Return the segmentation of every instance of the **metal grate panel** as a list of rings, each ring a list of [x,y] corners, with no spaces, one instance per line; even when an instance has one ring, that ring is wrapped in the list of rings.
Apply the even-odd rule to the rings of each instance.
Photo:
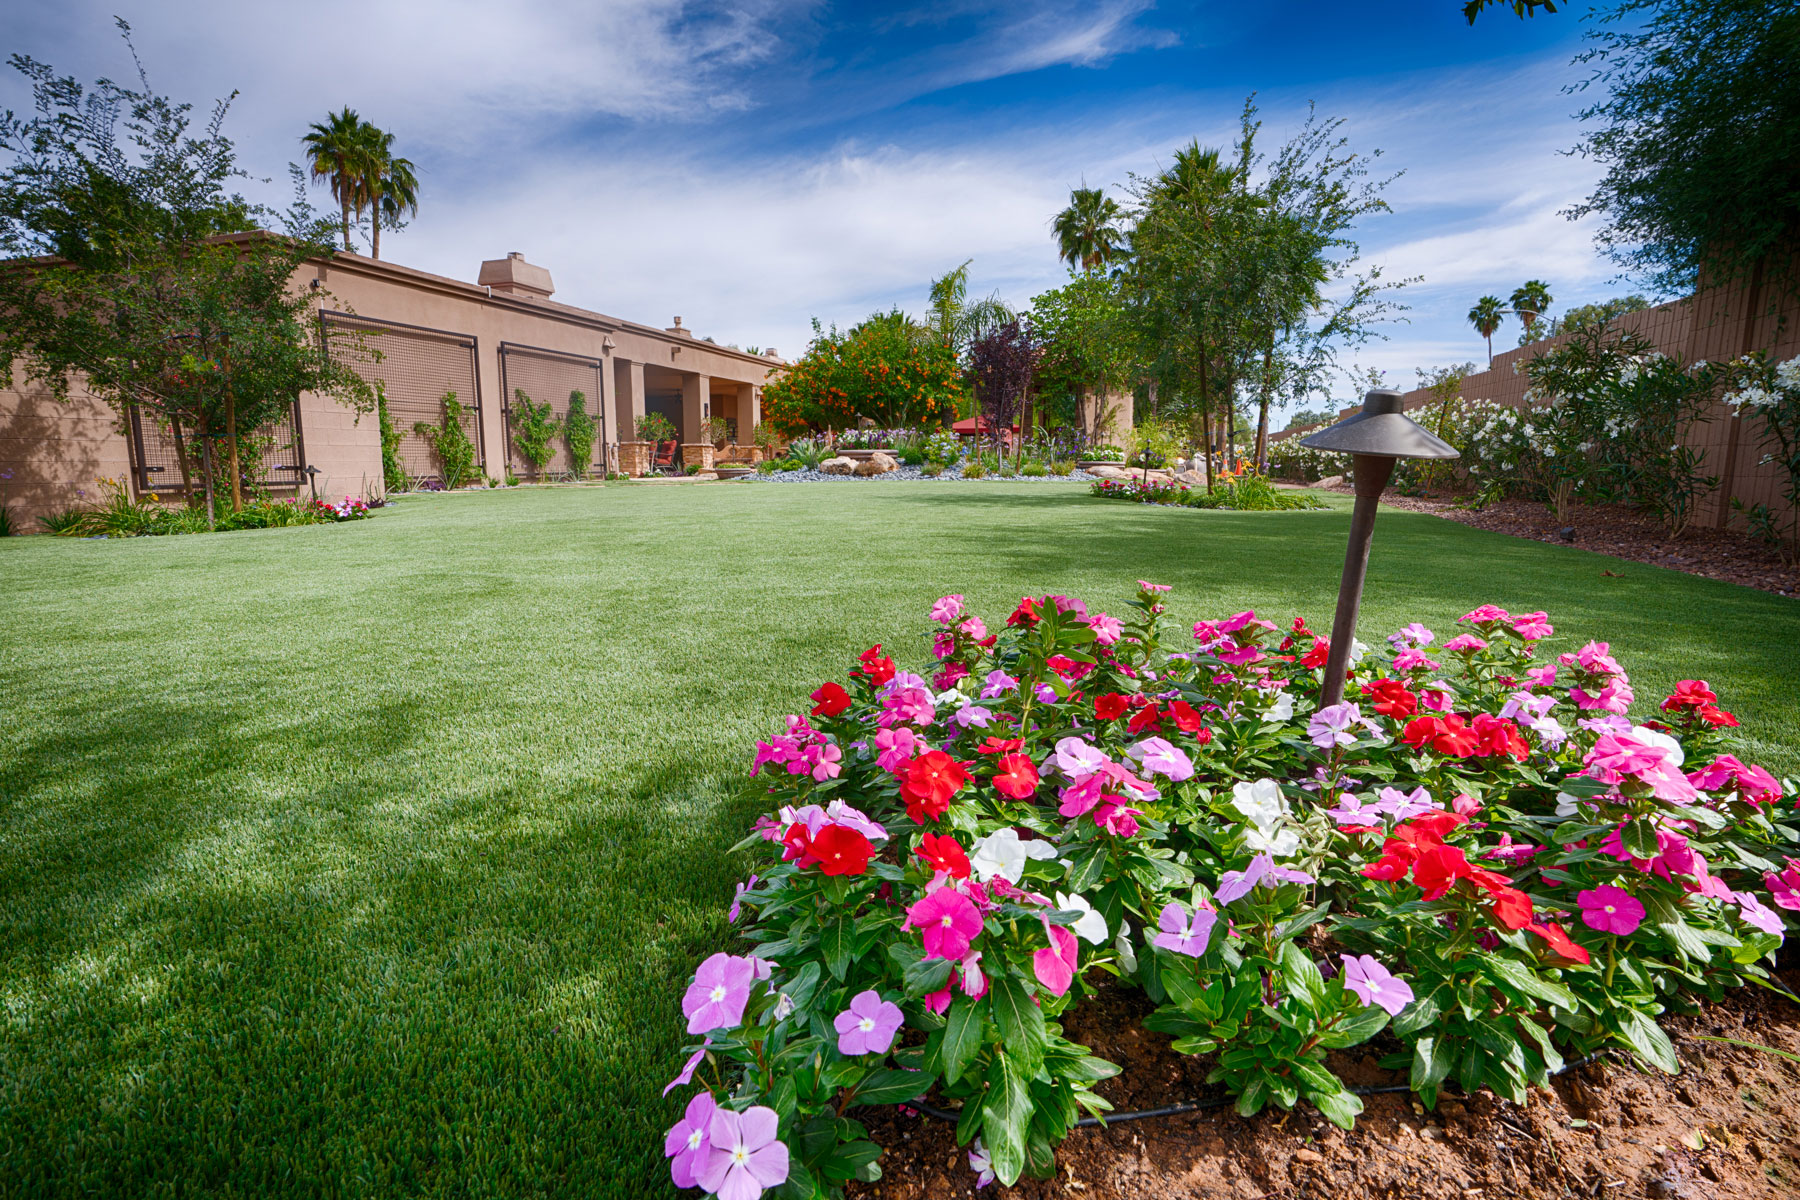
[[[554,414],[564,418],[571,409],[573,392],[582,392],[585,409],[599,424],[604,421],[601,360],[504,342],[499,346],[505,399],[502,411],[511,416],[515,388],[523,391],[535,404],[550,403]],[[554,443],[555,453],[545,468],[550,474],[573,471],[566,440],[559,436]],[[512,444],[510,418],[508,422],[508,455],[515,469],[523,475],[529,468]],[[607,429],[597,429],[593,457],[598,458],[606,452]],[[583,471],[591,470],[596,464],[592,461],[581,465]]]
[[[294,403],[278,421],[267,423],[249,434],[247,440],[258,450],[251,461],[241,462],[246,486],[270,489],[296,489],[305,482],[298,402]],[[140,492],[181,492],[182,472],[173,430],[167,420],[133,407],[130,423],[132,466],[137,475]],[[194,442],[190,429],[182,431],[195,491],[202,487],[201,449]],[[229,469],[224,469],[221,484],[229,486]]]
[[[391,423],[402,436],[398,453],[407,472],[420,479],[439,478],[440,466],[428,440],[414,429],[418,423],[440,425],[444,419],[443,396],[452,392],[466,407],[461,424],[476,448],[476,464],[485,467],[479,387],[476,372],[477,343],[474,336],[322,312],[321,321],[328,346],[340,360],[350,363],[369,383],[381,382]]]

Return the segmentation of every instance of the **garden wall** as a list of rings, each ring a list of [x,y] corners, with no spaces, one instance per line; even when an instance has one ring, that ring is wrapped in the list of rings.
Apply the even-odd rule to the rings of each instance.
[[[1637,333],[1652,342],[1661,352],[1686,362],[1727,360],[1761,349],[1776,361],[1800,355],[1800,304],[1790,299],[1776,312],[1767,312],[1768,300],[1742,287],[1701,289],[1696,295],[1616,318],[1610,328]],[[1689,432],[1687,443],[1704,454],[1702,472],[1720,477],[1719,487],[1702,502],[1695,522],[1702,526],[1743,529],[1745,523],[1729,506],[1733,496],[1749,506],[1767,502],[1777,513],[1792,515],[1781,494],[1782,480],[1777,467],[1760,463],[1763,453],[1755,417],[1747,422],[1722,402],[1715,402]],[[1568,335],[1545,339],[1495,354],[1490,368],[1465,378],[1460,398],[1514,407],[1522,406],[1529,383],[1521,364],[1566,343]],[[1428,407],[1438,401],[1427,388],[1406,392],[1403,403],[1410,410]],[[1317,426],[1272,435],[1272,440],[1303,436]],[[1357,410],[1353,406],[1340,411],[1340,418]]]

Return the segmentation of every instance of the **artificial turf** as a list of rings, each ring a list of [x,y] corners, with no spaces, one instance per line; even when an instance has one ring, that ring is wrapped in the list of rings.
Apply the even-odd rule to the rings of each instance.
[[[660,1137],[678,1103],[658,1094],[679,1063],[679,994],[697,959],[728,942],[724,908],[741,869],[726,854],[757,808],[745,778],[752,742],[874,640],[918,663],[927,605],[955,590],[995,624],[1025,592],[1067,592],[1116,609],[1140,577],[1173,584],[1172,615],[1188,620],[1244,609],[1328,625],[1348,519],[1340,501],[1326,512],[1247,514],[1126,506],[1066,486],[1002,483],[630,486],[409,498],[365,523],[126,541],[0,540],[0,1164],[0,1196],[639,1196],[666,1189]],[[1800,764],[1800,604],[1726,584],[1390,510],[1378,525],[1361,631],[1368,642],[1415,618],[1448,636],[1456,616],[1482,602],[1551,612],[1561,649],[1608,639],[1648,708],[1679,678],[1706,677],[1745,723],[1746,757],[1789,772]]]

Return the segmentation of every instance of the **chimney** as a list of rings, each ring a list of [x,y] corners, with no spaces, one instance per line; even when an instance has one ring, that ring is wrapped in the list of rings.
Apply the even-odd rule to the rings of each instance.
[[[682,320],[680,316],[675,316],[673,326],[666,328],[665,332],[669,333],[676,336],[690,338],[694,336],[692,330],[682,326]]]
[[[520,252],[510,252],[505,259],[484,261],[481,266],[477,284],[489,286],[496,292],[537,299],[545,299],[552,295],[554,290],[550,274],[546,269],[526,262]]]

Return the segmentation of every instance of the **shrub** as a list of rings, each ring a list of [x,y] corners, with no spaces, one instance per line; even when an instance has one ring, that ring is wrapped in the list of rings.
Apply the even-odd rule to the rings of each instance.
[[[476,478],[477,451],[463,427],[462,417],[469,410],[458,401],[455,391],[449,391],[442,397],[443,414],[441,426],[417,421],[413,429],[430,443],[438,459],[441,482],[445,488],[455,489]]]
[[[1086,460],[1098,462],[1123,462],[1125,458],[1125,452],[1121,447],[1110,444],[1097,444],[1086,448]]]
[[[820,439],[801,438],[794,441],[788,446],[788,454],[791,459],[806,469],[817,469],[824,460],[832,455],[831,448]]]
[[[1026,597],[994,634],[953,595],[937,601],[929,681],[871,646],[848,677],[813,690],[811,711],[757,745],[752,770],[770,808],[739,847],[755,866],[730,906],[749,952],[708,957],[682,1002],[693,1044],[672,1088],[703,1081],[687,1115],[754,1111],[783,1142],[787,1195],[815,1195],[880,1172],[855,1108],[917,1099],[959,1109],[958,1142],[974,1144],[1003,1184],[1055,1172],[1054,1148],[1080,1115],[1109,1109],[1092,1085],[1119,1070],[1064,1037],[1061,1019],[1102,974],[1143,991],[1176,1051],[1204,1056],[1243,1114],[1306,1102],[1347,1128],[1362,1107],[1325,1058],[1386,1031],[1425,1106],[1450,1082],[1522,1102],[1567,1058],[1614,1047],[1669,1073],[1679,1064],[1657,1017],[1767,977],[1790,910],[1800,911],[1794,786],[1730,754],[1733,718],[1703,681],[1683,681],[1650,723],[1633,723],[1630,679],[1602,642],[1544,655],[1548,618],[1479,606],[1446,641],[1414,622],[1377,650],[1359,646],[1349,701],[1319,707],[1327,644],[1300,619],[1283,629],[1251,612],[1196,623],[1178,651],[1164,651],[1167,587],[1141,582],[1122,619],[1063,596]],[[669,1139],[678,1183],[724,1151],[686,1148],[681,1124]]]
[[[508,418],[514,445],[530,467],[534,476],[542,476],[545,467],[554,455],[554,441],[563,428],[565,421],[555,416],[550,402],[535,403],[522,388],[515,388],[513,402]]]
[[[988,474],[988,467],[985,461],[979,457],[973,457],[964,464],[962,470],[962,477],[968,479],[982,479]]]
[[[1071,475],[1076,468],[1075,461],[1067,459],[1056,459],[1047,464],[1050,475],[1061,477]]]
[[[1090,485],[1090,492],[1095,496],[1154,504],[1241,511],[1270,511],[1318,509],[1326,506],[1312,497],[1278,491],[1260,476],[1223,477],[1212,490],[1192,489],[1181,483],[1145,483],[1136,479],[1121,481],[1098,479]]]
[[[940,476],[945,468],[942,464],[935,462],[927,462],[921,469],[921,474],[926,477],[934,478]]]
[[[576,478],[582,478],[591,467],[594,444],[597,438],[598,424],[586,408],[585,394],[578,389],[570,392],[568,414],[563,423],[563,431]]]
[[[1781,474],[1782,494],[1788,505],[1787,530],[1781,530],[1772,506],[1757,503],[1749,511],[1752,530],[1761,534],[1762,539],[1778,546],[1790,562],[1800,553],[1800,356],[1775,365],[1759,354],[1740,360],[1741,376],[1738,388],[1724,398],[1744,418],[1766,451],[1761,463],[1775,465]],[[1734,498],[1734,507],[1743,508]]]
[[[1027,462],[1019,469],[1019,475],[1027,477],[1043,477],[1050,473],[1043,463],[1035,462]]]
[[[403,492],[411,490],[415,482],[406,468],[400,454],[400,449],[404,435],[392,422],[387,405],[384,385],[378,379],[374,384],[377,405],[378,427],[382,448],[382,458],[384,487],[387,492]]]
[[[940,338],[922,337],[901,312],[880,314],[848,331],[823,330],[815,320],[813,340],[804,355],[763,389],[763,419],[790,436],[812,430],[843,429],[865,418],[884,428],[938,424],[953,417],[963,388],[955,354]]]
[[[945,466],[953,464],[962,459],[965,449],[963,440],[950,430],[941,430],[928,435],[920,448],[927,461]]]
[[[656,443],[664,442],[674,439],[677,435],[677,431],[672,421],[664,414],[657,412],[647,412],[636,417],[634,427],[638,440]]]

